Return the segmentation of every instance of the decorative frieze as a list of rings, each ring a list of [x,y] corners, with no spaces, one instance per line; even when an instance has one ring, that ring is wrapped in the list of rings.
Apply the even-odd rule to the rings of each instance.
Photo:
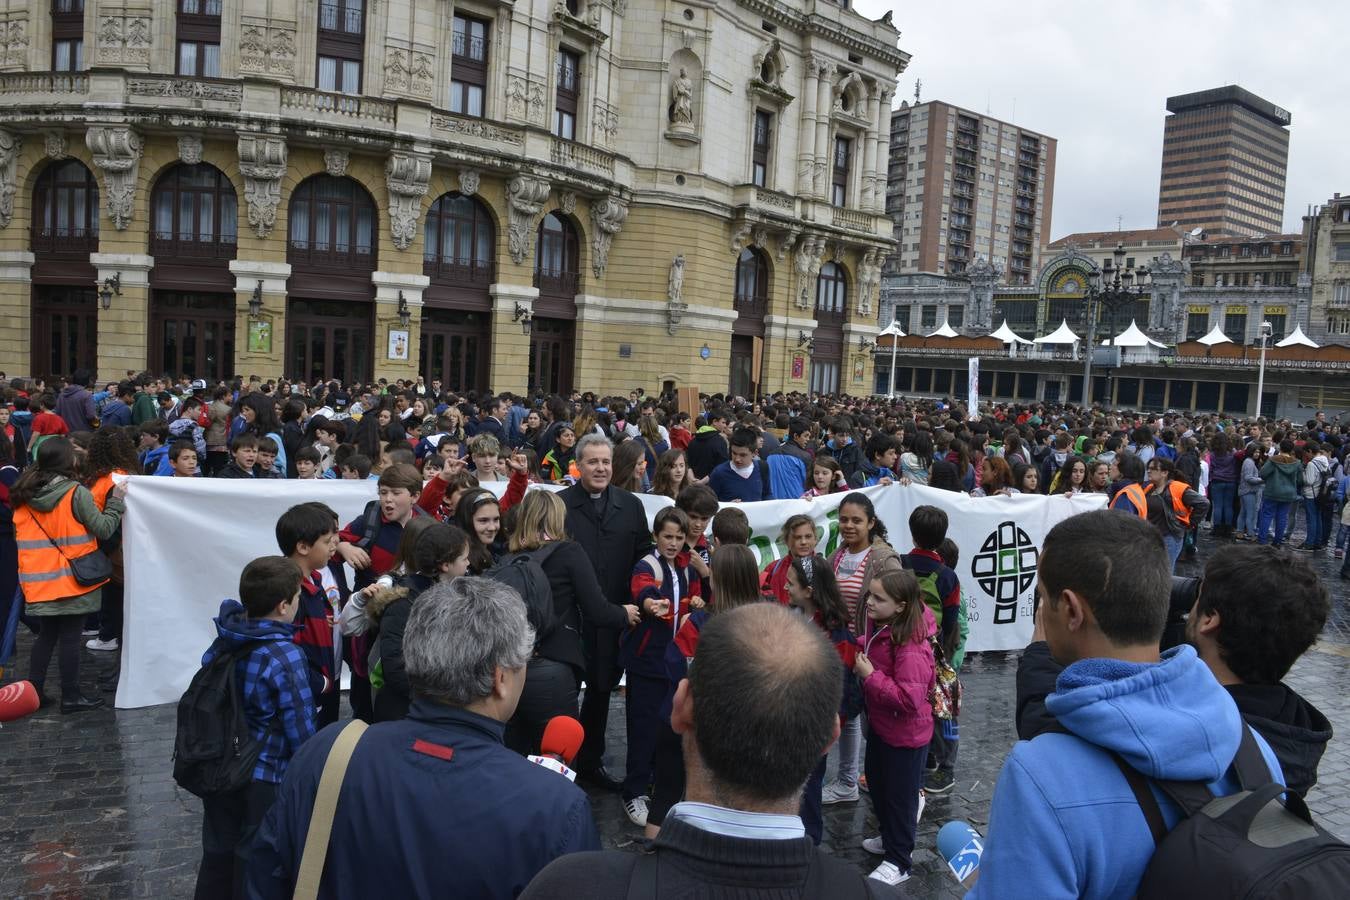
[[[615,196],[607,196],[593,202],[591,206],[591,218],[593,226],[592,255],[593,270],[597,279],[603,278],[607,265],[607,259],[613,237],[620,231],[629,212],[627,204]]]
[[[10,15],[17,16],[6,21],[0,20],[0,66],[11,67],[22,67],[26,63],[29,46],[28,23],[25,11],[13,11]]]
[[[105,191],[104,207],[116,230],[126,230],[132,218],[139,163],[142,155],[142,143],[139,135],[127,125],[91,126],[86,133],[86,141],[95,165],[104,175]]]
[[[242,86],[237,84],[209,82],[189,77],[167,76],[152,76],[147,77],[127,79],[127,90],[130,95],[141,96],[218,101],[232,103],[241,103],[243,94]]]
[[[507,118],[542,126],[546,123],[544,98],[546,89],[544,82],[522,75],[511,74],[506,78]]]
[[[433,58],[430,53],[394,46],[386,47],[384,69],[386,90],[428,98],[432,96],[434,84]]]
[[[482,120],[451,115],[433,113],[430,118],[432,129],[458,135],[479,138],[485,140],[515,145],[523,145],[524,140],[523,132],[502,128]]]
[[[432,168],[430,156],[395,150],[388,158],[385,167],[386,181],[389,197],[389,208],[391,237],[397,249],[406,250],[414,241],[421,210],[422,198],[427,194]]]
[[[240,170],[244,177],[249,223],[259,238],[267,238],[274,226],[280,195],[280,184],[287,171],[287,145],[281,136],[239,134],[238,151]]]
[[[617,137],[620,121],[618,108],[597,97],[593,106],[593,123],[596,135],[603,135],[605,139],[611,142]]]
[[[14,196],[16,192],[17,159],[22,149],[22,136],[0,128],[0,230],[9,226],[12,217]]]
[[[512,179],[507,190],[509,212],[508,247],[513,262],[519,265],[528,257],[532,243],[534,222],[550,192],[550,185],[548,181],[528,175],[521,174]]]

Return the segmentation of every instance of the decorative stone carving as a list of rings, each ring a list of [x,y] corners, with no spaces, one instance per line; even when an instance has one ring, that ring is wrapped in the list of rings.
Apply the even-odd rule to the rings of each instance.
[[[744,249],[750,239],[752,228],[751,223],[743,221],[737,225],[732,235],[730,246],[732,254],[737,255]]]
[[[591,218],[593,226],[592,255],[593,270],[597,279],[603,277],[607,266],[607,258],[613,236],[619,232],[628,214],[628,206],[616,196],[607,196],[591,204]]]
[[[509,216],[508,233],[508,249],[514,263],[519,265],[528,257],[531,246],[534,221],[541,211],[550,191],[550,185],[546,180],[522,174],[512,179],[507,190]]]
[[[783,263],[795,242],[797,237],[797,233],[793,231],[787,231],[779,234],[778,239],[778,249],[776,259],[779,264]]]
[[[412,91],[417,94],[430,97],[434,87],[433,58],[431,54],[414,51],[410,58],[410,74]]]
[[[29,44],[27,29],[27,20],[23,18],[16,18],[6,22],[0,22],[0,65],[9,66],[23,66],[26,60]]]
[[[47,131],[44,136],[44,148],[46,156],[53,160],[62,160],[68,157],[68,143],[64,133],[56,131]]]
[[[751,244],[762,249],[767,249],[768,243],[768,230],[763,226],[755,226],[751,233]]]
[[[833,88],[833,111],[860,118],[864,114],[860,107],[866,95],[866,89],[861,77],[857,72],[850,72],[842,78]]]
[[[9,226],[12,217],[14,196],[16,192],[16,179],[17,159],[22,149],[22,136],[0,128],[0,230]]]
[[[671,83],[668,115],[671,132],[694,132],[693,102],[693,84],[687,73],[686,68],[681,67]]]
[[[515,145],[523,145],[524,139],[523,132],[499,127],[480,120],[452,115],[433,113],[430,118],[433,129],[460,135],[478,138],[485,140]]]
[[[797,306],[802,309],[811,308],[812,294],[821,265],[825,246],[825,238],[821,235],[807,234],[802,236],[798,244],[794,260],[794,268],[798,277]]]
[[[1002,270],[980,254],[967,269],[965,273],[971,284],[963,330],[973,334],[988,333],[996,326],[992,321],[993,311],[993,297],[995,286],[1002,274]]]
[[[406,250],[414,240],[423,197],[427,194],[432,168],[431,159],[427,156],[399,151],[391,153],[385,165],[386,183],[388,190],[391,237],[398,250]]]
[[[767,86],[778,86],[781,82],[787,67],[784,57],[781,51],[781,46],[777,38],[771,38],[762,45],[753,58],[752,78],[756,78]]]
[[[178,137],[177,142],[178,153],[180,161],[188,165],[196,165],[202,163],[203,145],[202,136],[195,134],[186,134]]]
[[[86,133],[86,141],[95,165],[104,175],[106,199],[104,205],[108,216],[117,230],[125,230],[130,223],[132,217],[139,164],[142,154],[142,144],[139,135],[127,125],[91,126]]]
[[[480,182],[480,175],[478,171],[473,169],[462,169],[459,174],[459,183],[460,193],[466,196],[472,196],[478,193]]]
[[[544,120],[544,85],[520,75],[508,75],[506,91],[508,117],[535,124],[542,124]]]
[[[619,116],[617,108],[597,97],[593,107],[593,123],[597,133],[612,141],[617,135],[619,127]]]
[[[386,89],[425,96],[430,96],[433,88],[434,76],[432,68],[432,57],[426,53],[395,47],[388,47],[384,67]]]
[[[238,141],[238,154],[241,172],[245,180],[245,198],[248,204],[248,220],[258,238],[266,238],[274,226],[280,194],[280,184],[287,171],[287,146],[283,137],[240,134]]]
[[[860,316],[871,317],[873,313],[872,305],[874,292],[879,285],[881,272],[882,250],[874,247],[867,250],[859,261],[857,273],[858,288],[857,295],[857,312]]]
[[[407,92],[409,85],[408,51],[398,48],[388,48],[384,64],[385,84],[387,89]]]
[[[150,20],[149,15],[129,15],[122,11],[117,11],[112,14],[101,14],[98,23],[96,37],[99,62],[138,65],[148,65],[152,40]]]
[[[1151,280],[1148,333],[1156,338],[1170,340],[1184,334],[1185,307],[1182,301],[1182,287],[1190,271],[1189,263],[1182,259],[1174,259],[1168,251],[1155,258],[1148,270]]]
[[[269,28],[267,70],[269,74],[280,74],[293,75],[294,71],[295,45],[295,33],[293,29],[283,28]]]
[[[129,94],[140,96],[210,100],[238,103],[242,100],[242,86],[235,84],[223,84],[207,82],[191,77],[153,75],[148,77],[127,79],[127,90]]]
[[[560,194],[559,199],[559,207],[564,214],[573,215],[575,212],[577,198],[575,193],[571,191],[565,191]]]
[[[349,150],[342,148],[329,148],[324,151],[325,171],[333,177],[344,177],[347,173],[350,157]]]
[[[289,22],[283,23],[245,17],[240,33],[239,46],[240,60],[239,67],[241,72],[271,74],[293,79],[296,49],[294,28]]]
[[[685,255],[681,253],[675,256],[670,267],[668,279],[668,299],[667,310],[668,322],[667,329],[669,334],[674,335],[677,331],[687,306],[682,300],[682,293],[685,265]]]

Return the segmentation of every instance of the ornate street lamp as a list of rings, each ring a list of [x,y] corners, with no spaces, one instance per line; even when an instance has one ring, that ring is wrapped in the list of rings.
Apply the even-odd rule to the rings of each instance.
[[[1084,355],[1083,407],[1091,406],[1091,374],[1093,358],[1096,348],[1096,333],[1104,306],[1109,320],[1108,346],[1113,348],[1116,325],[1116,315],[1119,310],[1150,294],[1151,286],[1145,283],[1149,273],[1147,267],[1130,268],[1125,265],[1126,250],[1119,242],[1113,252],[1114,264],[1108,260],[1100,270],[1095,266],[1090,270],[1086,299],[1089,325],[1087,349]]]

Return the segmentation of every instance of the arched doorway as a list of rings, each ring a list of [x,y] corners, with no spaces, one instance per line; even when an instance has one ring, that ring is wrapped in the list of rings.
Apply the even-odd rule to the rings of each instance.
[[[435,200],[426,216],[423,272],[431,281],[423,296],[419,371],[428,383],[439,380],[445,389],[460,393],[487,386],[492,308],[489,286],[495,281],[495,226],[489,210],[480,200],[452,191]]]
[[[230,180],[211,164],[177,164],[162,174],[152,189],[150,251],[156,262],[151,272],[149,364],[152,371],[213,381],[233,375],[235,343],[235,280],[227,265],[235,257],[237,240],[237,197]]]
[[[843,325],[847,315],[848,289],[846,273],[841,265],[832,261],[823,265],[818,276],[815,315],[818,324],[813,334],[810,386],[812,392],[832,394],[839,392],[844,359],[844,344]]]
[[[39,376],[68,375],[78,368],[95,369],[97,362],[98,309],[95,282],[97,273],[88,256],[99,248],[99,197],[97,184],[91,171],[78,160],[71,159],[49,164],[35,180],[29,242],[35,258],[32,273],[30,348],[32,374]]]
[[[576,310],[575,297],[581,289],[579,234],[571,220],[559,211],[547,213],[539,225],[535,257],[534,285],[540,292],[534,306],[529,364],[528,384],[531,390],[541,390],[546,393],[567,393],[572,387]]]
[[[729,388],[732,395],[754,399],[761,378],[760,365],[762,360],[765,322],[769,293],[769,267],[766,254],[758,247],[747,247],[741,251],[736,267],[733,307],[738,315],[734,322],[730,353],[730,367]]]
[[[374,288],[371,278],[376,266],[377,226],[376,207],[369,193],[354,179],[321,174],[306,179],[294,191],[289,201],[287,262],[293,267],[288,284],[285,366],[287,376],[311,383],[336,378],[345,384],[368,381],[372,372],[372,314]]]

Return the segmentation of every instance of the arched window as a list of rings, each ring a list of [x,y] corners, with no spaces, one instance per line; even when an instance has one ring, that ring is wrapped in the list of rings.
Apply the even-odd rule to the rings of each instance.
[[[39,175],[35,185],[31,234],[32,248],[35,253],[87,253],[97,249],[99,229],[99,198],[97,184],[92,173],[79,160],[72,160],[51,164]]]
[[[208,164],[187,165],[181,163],[163,174],[154,187],[151,204],[153,212],[151,251],[154,256],[180,256],[226,260],[234,258],[237,239],[237,200],[232,184],[218,169]]]
[[[847,309],[847,282],[845,273],[842,267],[836,263],[832,262],[823,265],[818,276],[816,306],[817,313],[842,317]]]
[[[288,262],[312,268],[372,271],[375,267],[376,210],[370,195],[354,179],[325,175],[312,176],[298,186],[290,199],[288,226]]]
[[[453,191],[442,196],[432,204],[425,221],[424,274],[435,280],[448,280],[460,284],[489,285],[494,279],[494,257],[495,229],[489,214],[481,202]]]
[[[538,232],[534,285],[539,288],[542,295],[571,299],[578,292],[580,284],[578,235],[573,225],[563,216],[551,211],[541,222]]]
[[[763,315],[768,299],[768,265],[762,251],[754,248],[745,248],[741,252],[737,262],[734,301],[734,308],[742,314]]]

